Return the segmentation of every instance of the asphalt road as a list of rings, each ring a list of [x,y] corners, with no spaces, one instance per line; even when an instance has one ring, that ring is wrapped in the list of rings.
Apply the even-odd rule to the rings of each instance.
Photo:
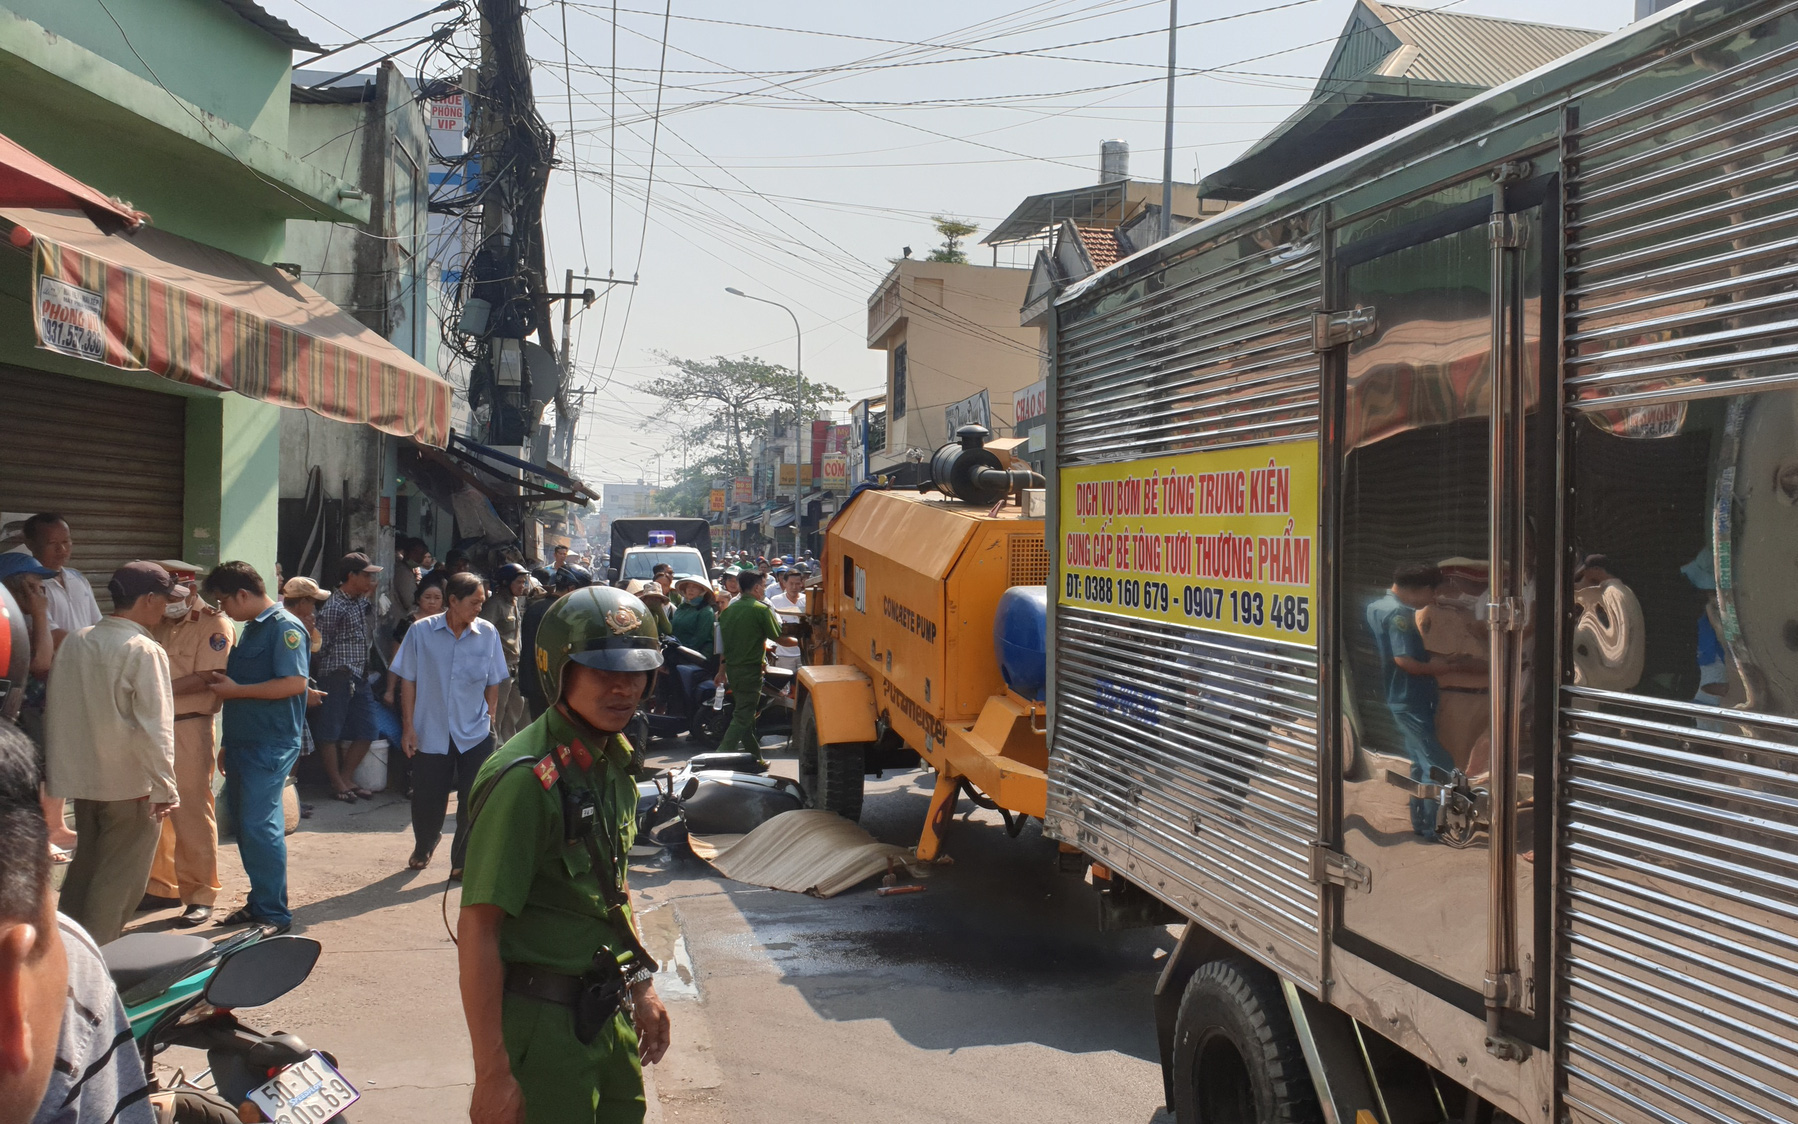
[[[880,898],[872,882],[826,901],[725,880],[697,858],[661,854],[632,862],[632,883],[646,939],[665,967],[659,985],[674,1020],[674,1048],[652,1075],[651,1119],[689,1124],[815,1121],[1144,1122],[1164,1120],[1149,998],[1159,959],[1173,944],[1164,929],[1101,935],[1092,893],[1078,878],[1056,872],[1054,845],[1031,826],[1012,840],[992,813],[967,814],[965,807],[946,837],[953,863],[933,869],[922,893]],[[365,1100],[351,1115],[364,1122],[435,1124],[464,1118],[472,1073],[456,989],[454,952],[439,911],[455,916],[455,890],[443,901],[447,840],[432,868],[420,874],[403,869],[410,847],[408,804],[396,795],[350,806],[325,800],[289,842],[295,932],[323,941],[325,952],[310,981],[272,1006],[243,1016],[258,1025],[292,1031],[335,1054]],[[929,774],[908,772],[871,783],[864,823],[882,841],[914,844],[931,789]],[[233,846],[226,845],[223,903],[234,906],[244,884]],[[652,762],[679,759],[688,747],[659,743]],[[144,914],[144,924],[160,928],[168,915]],[[776,770],[791,775],[792,761],[776,759]]]

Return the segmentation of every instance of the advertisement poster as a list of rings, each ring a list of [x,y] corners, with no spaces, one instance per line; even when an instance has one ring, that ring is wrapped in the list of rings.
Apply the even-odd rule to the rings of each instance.
[[[726,504],[726,493],[724,489],[716,488],[711,490],[709,508],[710,512],[724,512]]]
[[[734,477],[732,502],[736,504],[748,504],[754,502],[753,477]]]
[[[1315,646],[1319,624],[1317,600],[1318,448],[1313,440],[1068,468],[1060,472],[1060,603],[1170,624]]]
[[[846,490],[848,476],[846,455],[830,454],[825,457],[822,468],[822,487],[826,489]]]
[[[781,489],[790,490],[796,486],[795,475],[795,465],[783,463],[779,465],[777,487]],[[813,479],[813,471],[810,463],[799,466],[801,482],[807,487],[811,486]]]
[[[104,300],[102,294],[74,286],[47,276],[38,278],[38,338],[45,348],[95,362],[105,362]]]
[[[1027,421],[1046,414],[1048,401],[1046,380],[1040,380],[1014,393],[1013,399],[1014,423],[1020,425]]]

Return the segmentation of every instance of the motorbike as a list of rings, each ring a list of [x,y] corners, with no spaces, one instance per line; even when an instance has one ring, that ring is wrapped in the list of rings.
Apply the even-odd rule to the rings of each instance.
[[[755,730],[758,737],[765,734],[791,734],[797,692],[795,671],[770,664],[765,668],[761,692],[757,705]],[[725,687],[714,688],[710,683],[701,683],[701,700],[689,733],[693,740],[707,746],[717,746],[734,717],[735,701]],[[714,698],[721,690],[724,696],[721,701]]]
[[[176,933],[131,933],[100,949],[127,1011],[133,1037],[151,1084],[151,1099],[161,1124],[228,1124],[239,1121],[263,1121],[272,1124],[319,1124],[348,1121],[345,1110],[359,1099],[359,1092],[340,1072],[334,1055],[312,1048],[294,1033],[261,1031],[238,1020],[235,1011],[269,1004],[299,986],[309,975],[321,952],[319,941],[291,935],[267,937],[255,927],[216,941]],[[208,1069],[192,1080],[180,1069],[169,1082],[160,1081],[154,1059],[173,1045],[204,1050]]]
[[[772,817],[804,807],[804,791],[792,780],[767,775],[767,765],[748,752],[699,753],[686,762],[638,784],[638,839],[641,844],[679,850],[684,848],[688,833],[703,835],[746,834]]]

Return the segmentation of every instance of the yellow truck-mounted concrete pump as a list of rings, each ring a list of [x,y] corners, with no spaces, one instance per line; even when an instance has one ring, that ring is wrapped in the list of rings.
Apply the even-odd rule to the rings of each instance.
[[[1010,467],[986,444],[987,429],[966,425],[930,461],[931,478],[915,492],[868,490],[857,494],[827,528],[821,583],[811,591],[810,616],[823,629],[814,662],[799,671],[802,694],[794,727],[802,783],[813,805],[858,818],[865,776],[922,758],[938,775],[917,853],[934,859],[959,795],[1000,810],[1015,833],[1026,816],[1043,816],[1046,797],[1045,705],[1043,701],[1047,558],[1041,514],[1041,479],[1024,467]]]

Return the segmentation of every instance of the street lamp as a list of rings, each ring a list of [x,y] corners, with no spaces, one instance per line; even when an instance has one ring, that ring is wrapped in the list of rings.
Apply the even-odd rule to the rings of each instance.
[[[656,488],[662,488],[661,460],[663,456],[663,452],[643,444],[632,441],[627,444],[651,453],[655,458],[656,468],[655,472]]]
[[[802,367],[802,334],[796,314],[788,306],[772,300],[747,294],[733,287],[726,287],[725,291],[731,295],[775,306],[787,312],[794,322],[796,355],[795,442],[794,549],[795,556],[801,555],[801,539],[803,496],[804,485],[799,462],[804,449],[800,428],[802,424],[804,386]]]

